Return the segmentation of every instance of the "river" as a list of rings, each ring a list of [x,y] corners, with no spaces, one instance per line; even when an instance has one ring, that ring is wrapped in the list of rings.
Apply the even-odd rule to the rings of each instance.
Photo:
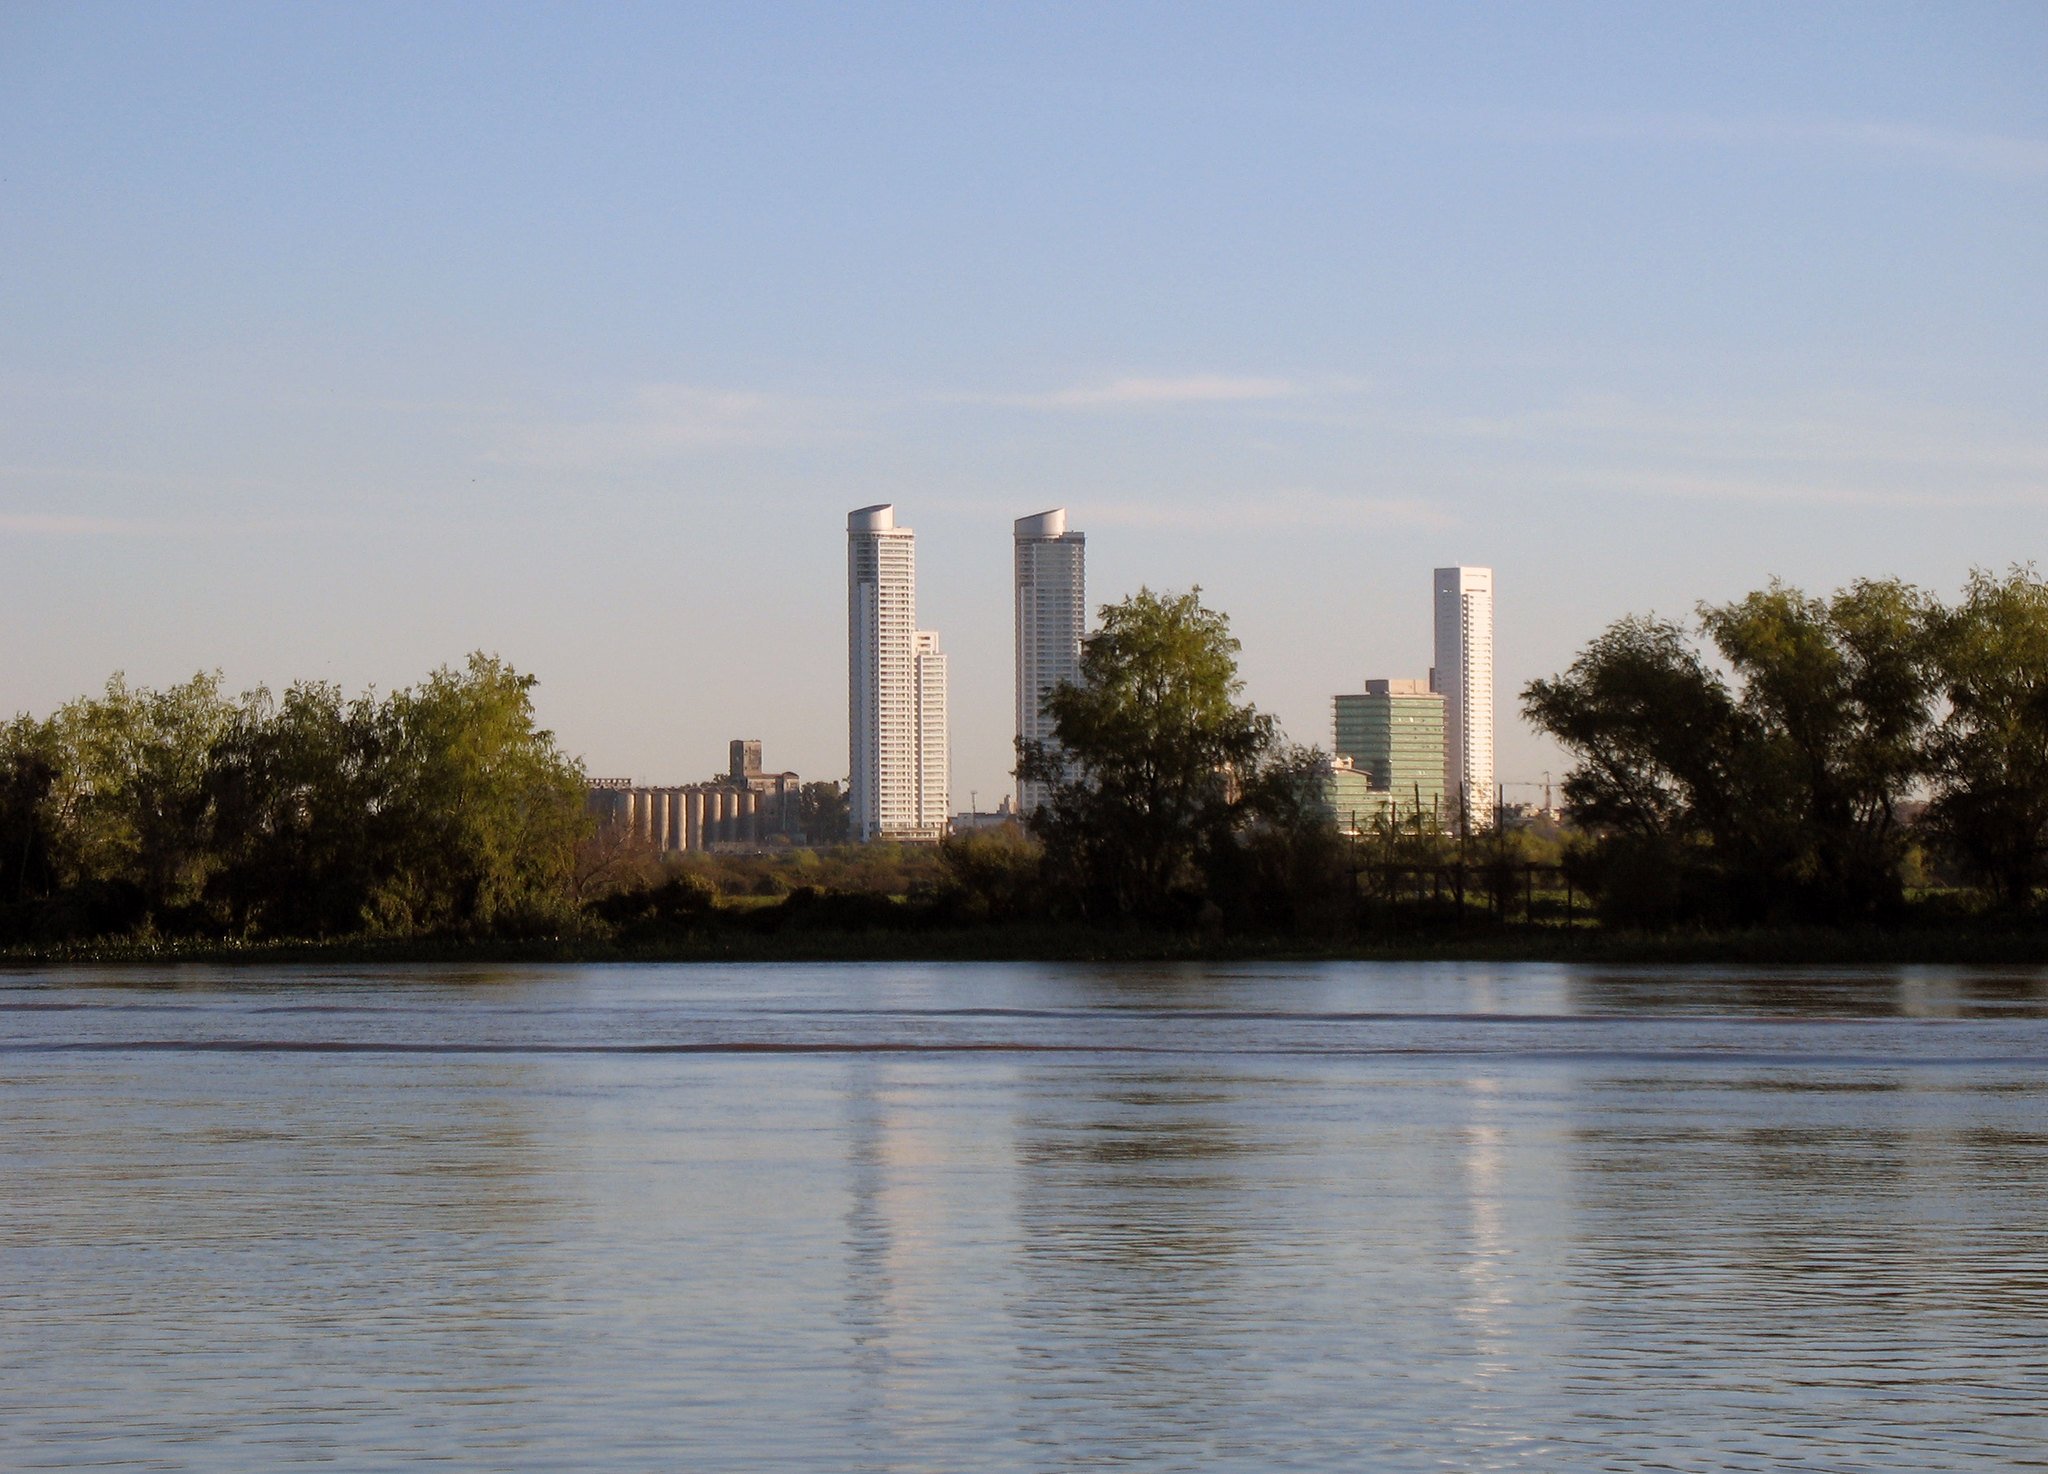
[[[19,970],[0,973],[0,1467],[260,1471],[297,1467],[632,1471],[2010,1469],[2048,1458],[2048,971],[1972,969],[1779,970],[1448,964],[1101,966],[1023,964]]]

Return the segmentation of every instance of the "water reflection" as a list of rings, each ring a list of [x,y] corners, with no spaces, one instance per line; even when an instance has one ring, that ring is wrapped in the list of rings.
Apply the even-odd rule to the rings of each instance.
[[[2048,1313],[2048,1153],[2038,1126],[2038,1096],[1923,1076],[1805,1078],[1753,1073],[1739,1080],[1645,1078],[1592,1081],[1570,1144],[1577,1217],[1573,1271],[1584,1287],[1568,1393],[1591,1404],[1616,1401],[1648,1383],[1690,1389],[1659,1439],[1701,1437],[1712,1409],[1742,1406],[1756,1457],[1788,1458],[1823,1445],[1846,1465],[1908,1469],[1926,1460],[1929,1413],[1943,1429],[1948,1467],[2001,1464],[2033,1446],[2026,1400],[2048,1395],[2038,1353]],[[1965,1420],[1935,1411],[1975,1401]],[[1637,1430],[1645,1455],[1654,1446],[1647,1429]]]
[[[1,1217],[0,1424],[38,1441],[88,1440],[100,1460],[142,1459],[172,1437],[335,1454],[338,1423],[383,1417],[394,1401],[509,1402],[544,1378],[549,1354],[530,1329],[552,1306],[553,1267],[545,1250],[561,1210],[551,1165],[524,1109],[531,1068],[515,1061],[460,1061],[442,1069],[349,1060],[315,1068],[294,1060],[254,1060],[233,1071],[178,1075],[150,1061],[7,1071],[0,1079],[6,1211]]]
[[[1567,994],[1573,1007],[1583,1012],[1624,1014],[1715,1013],[1793,1018],[1907,1018],[1950,1019],[2048,1016],[2048,974],[2039,968],[1988,968],[1937,966],[1766,968],[1715,966],[1652,968],[1593,967],[1571,969]]]
[[[1069,1467],[1097,1467],[1105,1458],[1141,1463],[1210,1447],[1259,1398],[1262,1375],[1255,1344],[1267,1316],[1242,1272],[1248,1246],[1279,1230],[1235,1165],[1261,1146],[1246,1122],[1246,1081],[1202,1070],[1122,1068],[1101,1079],[1053,1069],[1024,1080],[1017,1124],[1019,1294],[1012,1308],[1023,1437]]]
[[[489,986],[433,974],[149,991],[0,980],[0,1467],[118,1464],[262,1472],[289,1465],[844,1471],[1084,1468],[1994,1468],[2024,1461],[2048,1333],[2048,1005],[2037,977],[1965,970],[1789,972],[1269,966],[1082,971],[1046,968],[532,969]]]

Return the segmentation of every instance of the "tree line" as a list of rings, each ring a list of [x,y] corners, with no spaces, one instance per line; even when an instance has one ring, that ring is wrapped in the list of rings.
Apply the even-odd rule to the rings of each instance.
[[[1322,795],[1323,753],[1288,741],[1274,720],[1245,701],[1229,621],[1192,591],[1137,594],[1102,609],[1075,682],[1048,695],[1053,740],[1018,747],[1018,774],[1050,795],[1024,828],[955,837],[938,848],[847,846],[756,855],[668,856],[590,818],[582,770],[533,719],[532,678],[487,655],[388,695],[350,698],[323,682],[229,698],[214,675],[156,692],[112,680],[101,695],[0,726],[0,945],[149,935],[245,938],[557,936],[641,940],[722,927],[1063,925],[1337,936],[1368,925],[1404,892],[1371,879],[1455,865],[1461,919],[1467,871],[1553,861],[1609,923],[1638,926],[1879,923],[1911,914],[2031,913],[2048,873],[2048,585],[2021,569],[1975,576],[1952,605],[1894,580],[1863,581],[1823,598],[1778,583],[1680,622],[1639,615],[1615,622],[1562,671],[1523,690],[1524,715],[1572,753],[1562,836],[1441,834],[1415,816],[1363,838],[1340,836]],[[805,795],[821,826],[844,814],[836,784]]]
[[[2028,567],[1997,575],[1979,570],[1952,604],[1896,580],[1863,580],[1824,598],[1778,583],[1725,604],[1702,604],[1690,623],[1639,615],[1613,623],[1558,676],[1530,683],[1523,694],[1523,713],[1575,756],[1563,789],[1579,836],[1570,859],[1610,920],[1642,924],[1856,923],[1899,918],[1928,879],[1956,882],[1944,904],[2020,915],[2034,908],[2048,854],[2048,589]]]
[[[22,715],[0,728],[0,944],[115,936],[321,937],[338,935],[515,934],[554,931],[573,918],[575,851],[588,829],[582,771],[532,719],[532,679],[493,657],[475,654],[461,671],[443,668],[412,688],[349,699],[328,683],[296,683],[280,697],[262,689],[231,698],[212,674],[160,691],[133,688],[117,675],[99,696],[72,701],[44,720]]]

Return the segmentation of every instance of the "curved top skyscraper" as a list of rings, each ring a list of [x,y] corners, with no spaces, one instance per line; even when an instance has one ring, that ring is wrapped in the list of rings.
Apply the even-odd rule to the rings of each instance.
[[[1014,557],[1016,735],[1022,741],[1048,742],[1052,736],[1052,723],[1043,710],[1044,697],[1060,684],[1079,681],[1081,642],[1086,620],[1084,533],[1068,531],[1064,507],[1018,519],[1013,523]],[[1045,802],[1043,785],[1019,783],[1018,806],[1026,814]]]
[[[916,628],[914,532],[896,525],[894,505],[881,503],[848,514],[849,722],[849,818],[855,839],[935,840],[944,836],[948,815],[946,657],[939,651],[937,633]]]

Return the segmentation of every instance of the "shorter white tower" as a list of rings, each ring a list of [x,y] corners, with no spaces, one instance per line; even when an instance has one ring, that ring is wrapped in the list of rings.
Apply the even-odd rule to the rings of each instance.
[[[1079,682],[1081,646],[1086,617],[1085,578],[1085,533],[1067,531],[1064,507],[1018,519],[1013,523],[1014,549],[1016,736],[1025,742],[1050,742],[1053,724],[1042,708],[1045,697],[1059,684]],[[1019,783],[1019,810],[1027,815],[1046,801],[1043,785]]]
[[[918,838],[943,838],[949,821],[949,753],[947,707],[947,657],[940,651],[937,631],[916,631],[915,636],[916,827]]]
[[[1462,812],[1473,829],[1487,828],[1493,823],[1495,802],[1494,617],[1493,569],[1459,566],[1434,569],[1434,665],[1431,687],[1444,696],[1446,733],[1445,800],[1453,825]]]

